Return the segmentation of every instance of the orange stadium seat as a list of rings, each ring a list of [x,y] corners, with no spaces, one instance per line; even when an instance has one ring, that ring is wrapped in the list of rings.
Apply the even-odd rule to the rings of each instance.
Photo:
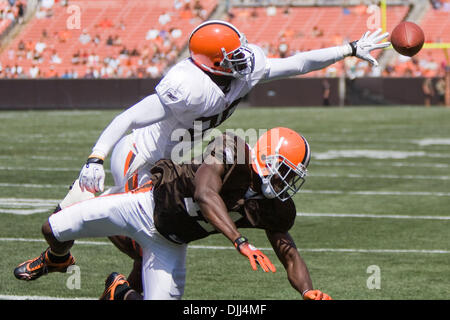
[[[286,54],[290,55],[299,51],[304,51],[339,45],[346,41],[358,40],[366,30],[372,26],[367,24],[369,14],[366,6],[354,6],[349,8],[335,7],[279,7],[233,8],[230,20],[247,36],[249,42],[258,43],[265,48],[270,56],[281,56],[279,46],[284,43],[288,48]],[[389,6],[388,10],[387,21],[388,26],[394,26],[404,18],[409,10],[407,6]],[[323,76],[328,70],[321,70],[308,74],[308,76]],[[342,70],[342,63],[330,67],[328,71],[335,69]]]
[[[66,72],[75,71],[79,77],[91,76],[92,71],[98,77],[158,77],[172,64],[186,44],[188,35],[197,24],[208,18],[220,0],[191,0],[186,7],[175,7],[173,1],[148,0],[69,0],[68,6],[77,6],[80,10],[80,27],[73,29],[67,28],[71,13],[56,0],[51,10],[38,13],[0,55],[0,62],[3,69],[19,64],[28,78],[34,64],[40,69],[40,77],[62,76]],[[248,41],[262,46],[269,57],[287,56],[297,52],[339,45],[346,41],[356,40],[368,29],[374,29],[366,5],[344,7],[233,7],[228,14],[228,19],[246,34]],[[432,68],[420,68],[420,64],[443,64],[449,58],[443,49],[423,49],[414,59],[406,61],[401,56],[385,75],[393,76],[412,75],[436,75]],[[429,9],[420,23],[426,35],[426,42],[450,42],[449,2],[440,10]],[[409,10],[408,6],[388,6],[387,15],[387,31],[391,31],[401,21],[405,19]],[[344,62],[338,62],[324,70],[309,73],[308,76],[335,76],[344,72]],[[363,74],[368,74],[370,68],[362,63],[349,59],[345,63],[352,64],[360,63]],[[41,40],[46,46],[41,55],[36,54],[35,46]],[[78,40],[84,31],[92,38],[85,45]],[[162,29],[167,34],[175,30],[177,36],[157,36]],[[160,20],[166,12],[171,17],[165,21]],[[115,45],[108,45],[107,40],[110,36]],[[72,63],[74,55],[79,59],[79,63]],[[129,54],[133,49],[139,53],[133,56]],[[125,46],[128,54],[120,54]],[[5,28],[2,23],[8,23],[3,20],[0,24],[0,29]],[[98,44],[92,40],[98,36]],[[35,54],[37,63],[32,61]],[[197,13],[203,8],[202,15]],[[19,51],[19,46],[26,47]],[[416,69],[411,75],[411,68]],[[347,65],[346,70],[353,67]],[[374,55],[379,56],[380,50]],[[111,70],[110,65],[115,63]],[[196,8],[200,4],[202,8]]]
[[[428,49],[424,48],[412,59],[406,59],[400,56],[396,59],[395,65],[392,68],[394,73],[390,76],[422,76],[431,77],[442,76],[445,66],[450,64],[450,58],[449,49]],[[447,31],[450,30],[450,2],[446,6],[438,10],[431,8],[426,12],[419,24],[423,30],[425,35],[425,43],[450,43],[450,33]]]
[[[64,72],[72,70],[76,72],[79,77],[84,77],[91,69],[99,72],[104,65],[103,60],[108,57],[120,59],[120,70],[134,70],[133,76],[145,76],[145,72],[137,75],[135,71],[140,68],[145,70],[149,65],[155,65],[161,73],[187,42],[187,36],[196,25],[209,16],[217,5],[218,0],[198,1],[203,8],[203,15],[195,15],[197,11],[193,8],[196,1],[191,1],[190,16],[186,19],[185,8],[175,8],[173,1],[148,0],[144,1],[136,0],[74,0],[68,2],[68,6],[62,6],[57,0],[50,10],[42,10],[28,23],[24,29],[9,45],[0,55],[0,62],[3,68],[19,64],[28,76],[29,69],[35,64],[39,67],[42,77],[61,76]],[[146,39],[147,32],[151,29],[164,30],[168,32],[178,28],[180,36],[176,38],[168,37],[169,43],[153,39]],[[40,40],[47,45],[42,53],[40,62],[34,63],[29,52],[19,52],[18,48],[21,43],[28,47],[32,50]],[[69,28],[73,11],[68,11],[69,6],[77,6],[80,10],[80,25],[76,28]],[[119,54],[124,47],[130,52],[135,48],[141,55],[145,53],[148,59],[139,64],[139,57],[124,57]],[[85,30],[92,40],[84,44],[79,41],[79,37]],[[170,21],[162,25],[158,20],[163,13],[169,13]],[[72,58],[78,51],[81,56],[81,62],[77,64],[72,64]],[[91,54],[98,57],[96,63],[83,63]],[[108,36],[119,39],[114,45],[107,45]],[[162,52],[166,55],[159,59],[153,60],[156,51]],[[57,54],[57,58],[53,63],[51,59],[53,51]],[[97,44],[92,41],[97,35],[101,38]],[[115,78],[127,75],[115,73]]]

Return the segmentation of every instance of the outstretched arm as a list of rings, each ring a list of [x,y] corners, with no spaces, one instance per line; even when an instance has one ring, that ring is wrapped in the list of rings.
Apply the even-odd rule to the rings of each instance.
[[[269,67],[269,71],[263,81],[269,81],[281,78],[304,74],[313,71],[322,69],[349,56],[354,56],[367,61],[376,66],[378,63],[371,55],[371,51],[387,47],[391,44],[387,42],[380,43],[380,41],[387,37],[388,33],[381,34],[381,28],[373,33],[367,31],[359,40],[340,46],[303,52],[294,55],[286,58],[274,58],[268,60]]]
[[[318,290],[313,289],[312,281],[307,267],[304,261],[301,257],[291,236],[287,233],[275,232],[266,230],[266,234],[272,246],[280,261],[283,265],[287,273],[288,279],[293,288],[303,295],[301,296],[306,300],[314,299],[315,300],[327,300],[331,299],[328,295]]]
[[[212,156],[208,156],[204,163],[199,168],[196,172],[195,179],[195,185],[194,200],[198,205],[205,219],[232,242],[241,236],[235,224],[229,215],[225,204],[219,193],[222,187],[222,176],[224,172],[224,165],[222,164]]]
[[[144,127],[160,121],[164,119],[169,115],[169,111],[164,106],[156,94],[152,94],[116,116],[110,124],[103,131],[93,148],[93,154],[96,154],[105,157],[119,140],[130,130]]]
[[[257,263],[266,272],[276,272],[275,268],[266,255],[249,243],[247,238],[243,237],[228,213],[225,203],[219,193],[222,187],[222,177],[225,171],[224,164],[218,163],[220,161],[209,155],[208,157],[196,172],[195,179],[195,186],[194,200],[198,205],[205,219],[233,243],[236,248],[241,254],[249,259],[253,270],[257,270]]]
[[[82,191],[86,190],[93,193],[104,191],[104,183],[105,175],[103,167],[103,162],[110,151],[125,134],[130,130],[144,127],[160,121],[166,118],[171,114],[169,110],[165,108],[156,94],[152,94],[131,107],[127,109],[114,118],[112,122],[106,127],[100,136],[92,150],[92,152],[80,173],[79,180],[79,184]]]

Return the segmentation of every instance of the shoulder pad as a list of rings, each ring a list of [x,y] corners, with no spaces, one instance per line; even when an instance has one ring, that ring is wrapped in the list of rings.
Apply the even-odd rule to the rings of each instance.
[[[184,101],[185,106],[192,105],[199,105],[204,104],[211,90],[209,89],[210,85],[209,78],[196,66],[188,59],[186,59],[173,66],[166,75],[156,87],[155,90],[162,102],[169,106]]]
[[[253,86],[266,76],[266,74],[269,70],[268,61],[267,63],[267,58],[262,48],[254,44],[249,44],[249,46],[252,50],[254,52],[255,58],[255,65],[254,70],[251,75],[252,84]]]

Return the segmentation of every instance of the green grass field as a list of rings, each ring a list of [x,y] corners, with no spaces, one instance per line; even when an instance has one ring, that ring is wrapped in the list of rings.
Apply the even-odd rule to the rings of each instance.
[[[265,129],[277,126],[287,126],[302,133],[310,143],[312,155],[308,178],[302,192],[295,197],[298,216],[291,233],[310,270],[314,286],[338,299],[450,299],[450,108],[395,107],[315,108],[251,108],[238,110],[221,128]],[[71,274],[51,274],[32,282],[17,281],[12,274],[16,264],[40,254],[46,247],[39,229],[59,200],[65,196],[68,186],[78,175],[80,169],[101,131],[119,111],[60,111],[0,112],[0,299],[25,298],[29,297],[98,298],[102,292],[106,276],[113,271],[129,274],[132,261],[108,243],[107,239],[90,239],[75,245],[72,251],[80,269],[81,289],[69,287]],[[252,270],[247,260],[238,254],[223,236],[217,235],[192,243],[188,251],[187,280],[184,299],[300,299],[299,294],[291,287],[281,264],[277,259],[261,230],[242,230],[253,244],[264,250],[278,269],[274,275]],[[379,275],[379,287],[369,289],[372,279],[374,275]],[[370,266],[377,266],[379,273],[372,274]],[[112,178],[108,175],[106,184],[111,186]]]

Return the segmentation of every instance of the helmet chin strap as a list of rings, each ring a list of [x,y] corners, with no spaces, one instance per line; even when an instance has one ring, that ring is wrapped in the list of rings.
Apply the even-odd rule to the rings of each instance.
[[[265,197],[269,199],[273,199],[277,196],[272,187],[270,183],[270,180],[266,178],[263,178],[261,189],[262,192]]]
[[[256,166],[258,173],[258,174],[262,181],[261,190],[264,196],[269,199],[272,199],[276,197],[276,194],[272,187],[270,183],[270,179],[264,176],[263,174],[255,153],[254,149],[252,147],[252,159],[254,162]]]

